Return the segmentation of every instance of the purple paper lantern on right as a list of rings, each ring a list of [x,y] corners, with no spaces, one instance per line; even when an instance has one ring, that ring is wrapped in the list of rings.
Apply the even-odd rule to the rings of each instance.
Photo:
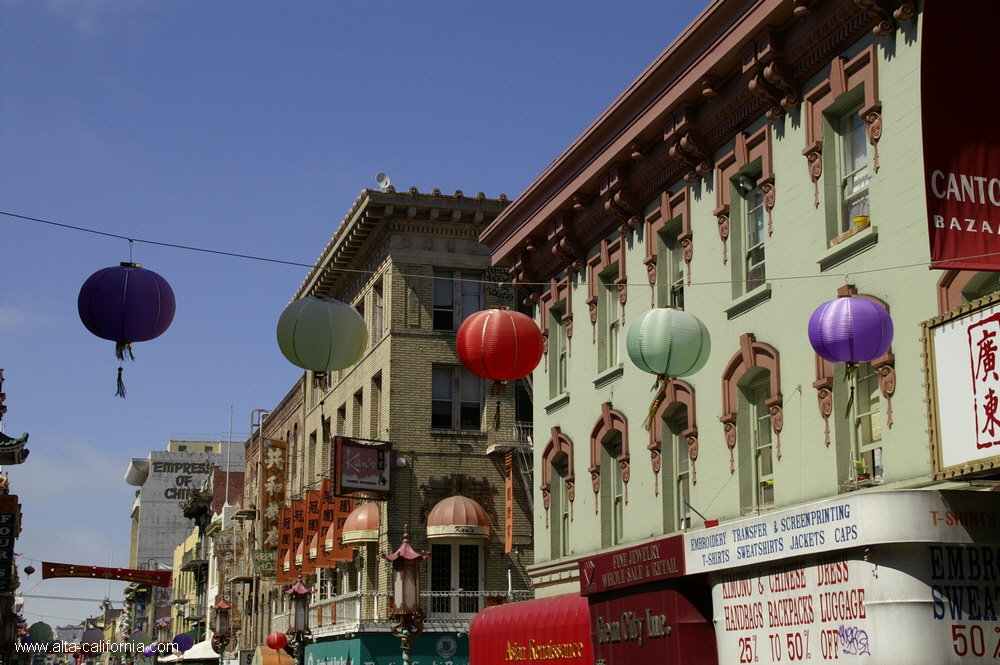
[[[885,354],[891,345],[893,337],[893,323],[885,307],[873,300],[860,297],[842,297],[821,304],[811,316],[808,327],[809,341],[817,354],[830,362],[853,364],[874,361]]]

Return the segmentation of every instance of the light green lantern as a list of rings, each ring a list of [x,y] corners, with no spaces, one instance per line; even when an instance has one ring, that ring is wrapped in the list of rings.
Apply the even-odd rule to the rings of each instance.
[[[36,622],[29,627],[28,634],[35,642],[42,644],[46,644],[52,641],[53,637],[53,631],[50,625],[44,622]]]
[[[359,361],[367,349],[368,335],[364,319],[354,308],[340,301],[309,296],[294,301],[288,305],[280,316],[277,327],[277,340],[282,353],[291,363],[304,369],[316,372],[334,371],[346,368]]]
[[[667,386],[672,377],[690,376],[704,367],[710,355],[711,339],[708,329],[702,321],[692,314],[683,310],[671,308],[656,308],[642,313],[632,323],[626,336],[626,349],[631,360],[639,368],[657,376],[652,389],[657,393],[644,424],[648,431]]]

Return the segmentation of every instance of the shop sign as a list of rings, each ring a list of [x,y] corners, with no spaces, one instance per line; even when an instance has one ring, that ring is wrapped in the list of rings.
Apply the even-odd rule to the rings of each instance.
[[[936,479],[953,478],[1000,467],[1000,367],[997,363],[1000,352],[1000,303],[990,303],[972,309],[962,308],[923,323],[926,352],[926,367],[929,377],[929,413],[931,420],[932,470]]]
[[[988,542],[995,538],[994,530],[1000,523],[1000,493],[969,492],[937,490],[898,490],[890,492],[861,493],[762,515],[684,534],[685,566],[687,574],[716,571],[882,543],[931,542]]]
[[[304,665],[399,665],[404,662],[401,657],[400,640],[389,633],[367,633],[357,637],[312,643],[305,647]],[[436,633],[426,632],[418,635],[413,642],[411,661],[414,665],[469,665],[468,638],[458,633]]]
[[[585,596],[684,575],[684,541],[682,536],[678,535],[582,559],[579,563],[581,594]]]
[[[345,437],[336,436],[331,442],[331,469],[334,480],[334,494],[338,496],[352,495],[357,492],[373,493],[380,497],[387,498],[391,493],[392,467],[391,460],[392,456],[391,443],[369,444],[357,442]]]
[[[767,663],[844,661],[877,664],[995,663],[1000,656],[1000,586],[1000,547],[994,544],[900,543],[818,556],[809,556],[729,570],[713,577],[713,602],[720,663]]]
[[[612,600],[592,603],[590,609],[595,665],[632,665],[636,663],[651,662],[716,665],[719,661],[715,649],[715,631],[704,616],[681,594],[673,589],[635,594]]]
[[[995,27],[1000,21],[1000,2],[953,3],[942,0],[926,0],[921,17],[920,100],[925,191],[932,268],[970,270],[997,270],[1000,263],[1000,142],[994,114],[988,110],[996,99],[998,54],[995,44]],[[963,113],[960,121],[955,119],[953,90],[982,90],[987,96]]]

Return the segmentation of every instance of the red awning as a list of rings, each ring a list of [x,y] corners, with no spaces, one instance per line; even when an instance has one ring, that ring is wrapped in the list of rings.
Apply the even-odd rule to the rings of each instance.
[[[587,599],[575,594],[571,594],[495,606],[482,611],[473,619],[469,632],[471,665],[510,665],[514,663],[533,663],[539,660],[558,660],[560,665],[591,665],[594,661],[590,630],[590,617]]]

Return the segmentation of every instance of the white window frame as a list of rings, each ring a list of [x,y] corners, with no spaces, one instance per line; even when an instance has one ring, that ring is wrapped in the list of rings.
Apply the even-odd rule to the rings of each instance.
[[[468,316],[483,309],[483,295],[482,272],[441,270],[435,269],[433,275],[432,328],[437,331],[455,331]],[[445,325],[443,321],[439,324],[437,318],[451,316],[451,327]],[[447,294],[450,289],[451,296],[449,301]]]
[[[603,372],[618,366],[620,359],[619,351],[621,334],[621,321],[619,315],[619,308],[618,285],[614,282],[614,278],[618,273],[617,263],[612,268],[599,276],[600,282],[598,300],[599,319],[598,324],[600,329],[598,337],[599,355],[600,353],[598,370]]]
[[[859,114],[860,106],[854,106],[851,111],[837,118],[839,141],[839,173],[840,233],[845,233],[855,228],[854,217],[859,216],[870,217],[869,183],[870,177],[868,152],[867,131],[865,120]]]
[[[752,448],[754,459],[754,469],[755,501],[758,508],[774,505],[774,440],[770,422],[770,414],[766,402],[770,397],[770,376],[766,375],[765,379],[753,383],[749,388],[752,424]]]
[[[432,562],[441,560],[441,551],[434,553],[435,549],[449,547],[451,551],[449,559],[450,565],[450,578],[449,589],[433,589],[433,570],[429,572],[429,584],[432,595],[427,604],[429,618],[447,618],[470,619],[483,609],[485,573],[484,558],[484,543],[478,538],[436,540],[431,544]],[[460,552],[462,546],[473,546],[477,548],[477,585],[475,589],[462,589],[460,584],[461,566]],[[473,595],[466,595],[470,591]],[[445,593],[449,595],[437,595]]]
[[[658,233],[658,241],[657,280],[658,284],[657,305],[661,307],[672,307],[684,310],[684,290],[686,265],[683,256],[684,249],[677,237],[680,231],[679,227],[670,227],[672,229]]]
[[[433,366],[432,374],[431,399],[432,403],[431,428],[440,431],[481,431],[483,420],[482,414],[483,404],[483,380],[463,367],[439,366]],[[433,404],[450,402],[451,427],[434,426]],[[462,427],[461,417],[463,405],[469,408],[475,404],[479,422],[475,427]],[[446,395],[444,391],[438,392],[445,385],[443,381],[439,384],[435,381],[435,377],[441,377],[446,373],[450,373],[450,390]],[[462,387],[467,385],[471,382],[474,386],[463,396]],[[477,401],[470,399],[472,393],[476,393]]]
[[[749,191],[741,191],[744,199],[743,211],[744,253],[743,261],[744,293],[749,293],[766,283],[765,243],[766,237],[766,227],[764,197],[762,188],[755,184]]]
[[[549,355],[550,361],[549,394],[550,398],[554,398],[565,393],[568,387],[568,332],[563,317],[562,309],[551,308],[549,312]]]

